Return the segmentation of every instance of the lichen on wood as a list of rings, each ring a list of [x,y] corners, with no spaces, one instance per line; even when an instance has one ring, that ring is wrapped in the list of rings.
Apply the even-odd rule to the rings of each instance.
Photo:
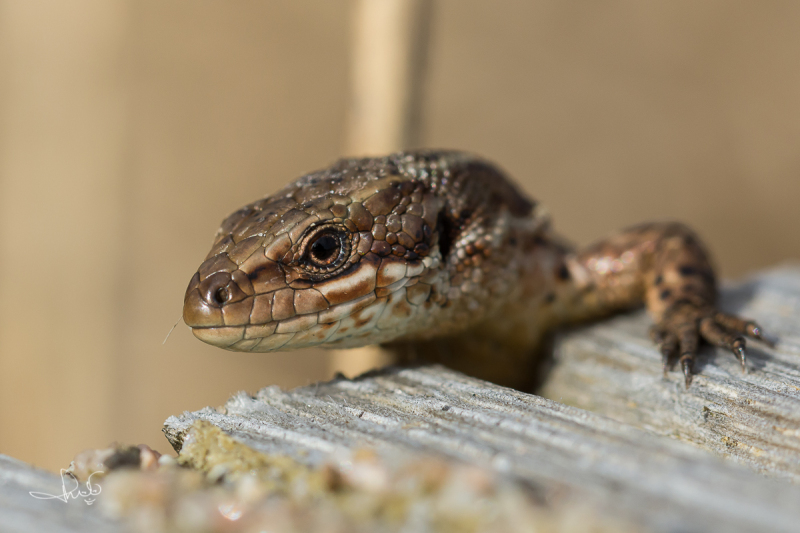
[[[0,517],[5,531],[79,531],[83,530],[194,531],[314,531],[340,533],[383,531],[477,532],[536,531],[796,531],[800,520],[800,488],[795,484],[800,468],[800,267],[787,267],[763,273],[747,283],[723,290],[722,307],[758,319],[777,342],[774,348],[752,345],[749,350],[750,372],[743,376],[733,355],[710,349],[700,358],[697,375],[687,391],[679,375],[661,376],[659,353],[646,336],[648,321],[642,311],[562,334],[556,343],[553,369],[542,391],[554,400],[493,385],[438,366],[381,369],[350,380],[344,377],[289,391],[270,386],[253,395],[238,393],[219,409],[206,408],[167,419],[163,430],[179,454],[177,461],[158,456],[144,445],[78,455],[73,470],[86,473],[102,465],[119,467],[104,477],[97,506],[79,514],[64,507],[44,508],[25,491],[58,490],[58,477],[0,456]],[[98,508],[116,518],[97,515]]]
[[[186,446],[186,436],[199,420],[213,424],[239,443],[260,454],[287,456],[317,469],[338,454],[366,447],[385,457],[407,454],[431,455],[447,462],[472,465],[532,488],[544,502],[557,501],[566,506],[580,504],[651,531],[754,530],[792,531],[800,521],[800,487],[764,478],[748,470],[671,439],[665,439],[597,415],[536,396],[489,384],[434,365],[430,367],[384,369],[351,380],[343,378],[286,392],[271,386],[254,395],[236,394],[221,411],[208,408],[168,419],[164,429],[176,447]]]

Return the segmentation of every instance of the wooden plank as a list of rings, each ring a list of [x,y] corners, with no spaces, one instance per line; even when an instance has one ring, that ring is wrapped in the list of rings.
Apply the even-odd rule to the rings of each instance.
[[[507,531],[512,524],[520,531],[557,529],[619,531],[796,531],[800,520],[800,487],[777,477],[793,478],[800,458],[793,435],[797,390],[792,388],[800,345],[795,315],[800,306],[800,268],[789,267],[768,272],[726,292],[722,305],[740,312],[756,312],[779,339],[776,349],[756,351],[754,369],[741,384],[734,384],[735,361],[710,373],[711,363],[701,368],[705,402],[720,401],[722,392],[749,396],[729,407],[728,421],[682,420],[697,414],[692,392],[683,390],[677,377],[658,382],[674,386],[675,403],[652,401],[634,423],[652,416],[675,421],[693,445],[571,406],[470,378],[441,367],[387,368],[353,379],[342,378],[289,391],[270,386],[251,396],[240,392],[221,409],[208,408],[168,419],[164,430],[184,463],[206,472],[211,484],[199,483],[199,473],[171,466],[145,472],[121,470],[101,480],[100,508],[122,518],[126,526],[145,531],[203,523],[209,527],[232,509],[259,509],[239,525],[265,526],[287,519],[286,531],[307,530],[309,517],[317,525],[331,522],[348,531],[397,530],[402,527],[439,531],[458,523],[459,513],[495,516]],[[0,455],[0,514],[3,531],[116,531],[119,524],[77,501],[35,500],[29,491],[60,494],[60,478]],[[659,361],[654,349],[645,344],[643,315],[635,314],[564,335],[557,347],[559,365],[566,364],[564,353],[585,353],[573,363],[610,360],[593,371],[635,373]],[[761,430],[761,442],[726,460],[708,443],[736,431],[751,439]],[[499,531],[483,520],[469,522],[475,531]],[[427,489],[431,476],[447,478],[436,490]],[[173,512],[204,501],[191,516]],[[651,391],[655,385],[639,377],[640,389]],[[572,389],[599,387],[583,382]],[[153,494],[152,486],[172,488]],[[364,459],[363,448],[375,450]],[[551,378],[560,379],[558,365]]]
[[[655,436],[609,419],[536,396],[496,386],[437,366],[405,369],[386,369],[351,380],[344,378],[287,392],[271,386],[251,397],[243,393],[234,396],[221,411],[209,408],[167,419],[164,431],[178,451],[195,421],[208,421],[254,451],[273,456],[290,456],[302,464],[319,465],[338,454],[369,446],[384,454],[431,454],[489,469],[554,496],[587,504],[655,531],[793,531],[800,522],[800,487],[769,479],[684,444]]]
[[[346,152],[352,156],[381,155],[420,144],[421,101],[432,14],[431,0],[357,0],[353,5],[351,76],[351,91],[347,123]]]
[[[705,348],[699,359],[695,377],[689,389],[685,389],[682,376],[674,371],[664,378],[661,371],[660,354],[647,336],[648,318],[641,312],[619,317],[563,336],[556,344],[555,365],[542,392],[547,397],[605,415],[621,422],[690,443],[770,475],[798,481],[800,477],[800,266],[785,266],[761,274],[723,292],[721,303],[723,309],[756,319],[777,342],[775,349],[752,341],[747,348],[749,372],[743,376],[737,360],[723,349]]]

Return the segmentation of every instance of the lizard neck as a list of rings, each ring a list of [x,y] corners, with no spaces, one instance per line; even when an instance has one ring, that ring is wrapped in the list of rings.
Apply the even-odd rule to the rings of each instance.
[[[481,316],[455,334],[436,337],[395,342],[386,346],[402,363],[425,362],[439,363],[462,372],[517,389],[528,390],[536,381],[539,362],[547,332],[558,322],[568,286],[564,279],[564,261],[569,249],[553,234],[542,232],[531,232],[519,227],[508,239],[516,245],[509,248],[502,272],[489,273],[510,282],[510,286],[500,295],[496,294]]]

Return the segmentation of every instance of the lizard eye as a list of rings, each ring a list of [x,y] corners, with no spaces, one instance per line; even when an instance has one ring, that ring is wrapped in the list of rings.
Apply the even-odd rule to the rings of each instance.
[[[314,262],[327,265],[334,261],[338,257],[341,247],[341,243],[338,235],[327,234],[323,234],[316,239],[311,245],[310,252],[310,257]]]
[[[309,236],[306,242],[304,258],[306,263],[313,268],[325,271],[330,271],[339,267],[348,258],[350,241],[347,235],[340,229],[333,227],[321,228]]]

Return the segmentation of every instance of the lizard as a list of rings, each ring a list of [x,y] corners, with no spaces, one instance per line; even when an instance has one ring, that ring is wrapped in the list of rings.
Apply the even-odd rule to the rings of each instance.
[[[231,351],[270,352],[312,347],[349,348],[380,343],[402,363],[417,360],[437,362],[471,375],[520,389],[532,383],[538,351],[547,333],[558,327],[595,319],[644,305],[653,320],[651,336],[660,348],[665,376],[676,362],[689,388],[699,344],[704,341],[731,351],[746,370],[745,337],[765,340],[758,324],[717,309],[717,280],[707,251],[693,230],[680,222],[653,222],[630,227],[588,247],[575,249],[553,230],[548,214],[539,203],[527,197],[496,164],[460,151],[416,150],[379,157],[342,159],[328,168],[302,176],[275,193],[242,207],[225,219],[216,234],[211,251],[194,274],[185,293],[183,319],[198,339]]]

